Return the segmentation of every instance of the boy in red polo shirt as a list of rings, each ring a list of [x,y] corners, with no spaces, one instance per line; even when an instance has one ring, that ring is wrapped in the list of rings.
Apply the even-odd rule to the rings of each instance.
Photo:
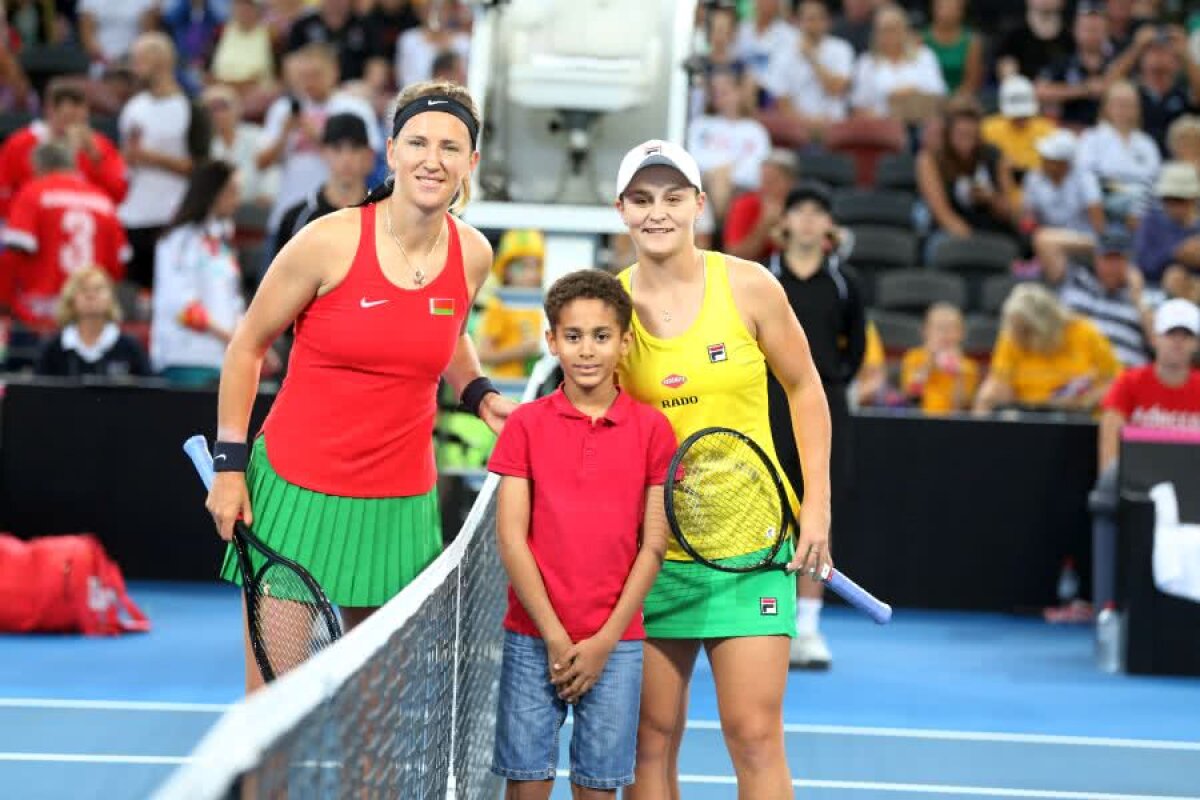
[[[615,386],[615,369],[630,343],[631,300],[614,277],[593,269],[567,274],[553,285],[545,298],[549,349],[561,360],[565,383],[552,394],[518,408],[510,417],[490,459],[489,469],[503,476],[499,487],[497,528],[500,555],[511,581],[500,687],[493,771],[507,779],[509,800],[548,799],[556,772],[559,733],[570,703],[575,710],[570,755],[575,798],[611,798],[616,789],[633,781],[642,669],[642,604],[659,570],[666,548],[667,528],[663,508],[663,486],[676,443],[671,425],[659,411],[635,401]]]

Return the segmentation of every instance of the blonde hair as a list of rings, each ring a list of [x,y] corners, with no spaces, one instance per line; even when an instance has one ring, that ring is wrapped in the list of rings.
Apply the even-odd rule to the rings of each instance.
[[[880,54],[877,31],[882,19],[886,16],[895,16],[902,22],[904,29],[904,36],[903,59],[912,60],[917,55],[917,47],[912,38],[912,29],[907,15],[901,7],[893,3],[887,3],[876,9],[870,39],[870,53],[877,58]]]
[[[1053,293],[1041,285],[1030,283],[1022,283],[1013,289],[1002,308],[1002,331],[1014,337],[1013,325],[1018,318],[1032,331],[1029,340],[1029,349],[1042,354],[1050,354],[1058,350],[1062,344],[1066,327],[1072,316]]]
[[[70,275],[63,288],[57,302],[55,316],[60,327],[66,327],[79,321],[74,306],[75,298],[84,282],[90,278],[99,278],[110,291],[111,302],[108,312],[108,317],[111,322],[120,322],[122,318],[121,309],[115,299],[113,283],[108,274],[98,267],[94,266],[89,266]]]
[[[398,93],[391,106],[389,117],[394,121],[399,113],[410,103],[422,97],[437,95],[448,97],[463,105],[468,111],[475,122],[477,130],[482,130],[482,118],[474,99],[466,88],[457,83],[446,81],[426,81],[408,85]],[[456,215],[461,215],[471,200],[471,182],[469,172],[464,178],[452,202],[449,210]],[[394,176],[389,176],[387,181],[370,192],[362,205],[378,202],[391,195],[394,187]]]
[[[1177,157],[1176,152],[1181,140],[1190,136],[1200,141],[1200,116],[1192,115],[1184,115],[1175,120],[1169,127],[1167,135],[1167,143],[1173,157]]]

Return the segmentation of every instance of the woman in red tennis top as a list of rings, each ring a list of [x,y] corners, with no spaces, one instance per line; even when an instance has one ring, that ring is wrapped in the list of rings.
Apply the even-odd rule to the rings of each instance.
[[[307,568],[341,611],[345,627],[353,627],[408,584],[441,550],[432,441],[439,378],[444,375],[468,407],[498,432],[515,403],[499,395],[482,373],[464,324],[475,294],[489,272],[493,251],[481,233],[450,215],[468,201],[470,175],[478,161],[479,114],[468,92],[455,84],[426,82],[407,87],[399,96],[386,156],[393,175],[359,206],[337,211],[307,225],[278,253],[228,347],[222,372],[214,462],[217,475],[207,503],[223,540],[231,539],[233,522],[240,514],[267,545]],[[247,430],[263,356],[273,339],[295,322],[295,340],[285,381],[259,436],[248,444]],[[237,561],[227,551],[222,577],[238,581]],[[247,649],[247,689],[262,681]]]

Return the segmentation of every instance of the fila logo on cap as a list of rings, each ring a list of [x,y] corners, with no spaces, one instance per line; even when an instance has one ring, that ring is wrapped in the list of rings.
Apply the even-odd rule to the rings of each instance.
[[[661,153],[662,149],[661,145],[657,144],[647,145],[644,149],[644,155],[649,156]]]
[[[707,346],[708,357],[711,363],[723,362],[727,360],[727,353],[724,343],[718,343]]]

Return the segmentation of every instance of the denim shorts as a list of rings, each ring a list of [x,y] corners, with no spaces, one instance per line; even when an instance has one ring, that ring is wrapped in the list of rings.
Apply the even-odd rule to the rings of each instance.
[[[496,735],[492,772],[508,779],[519,781],[552,780],[556,777],[560,730],[566,719],[568,705],[558,697],[550,681],[546,646],[541,639],[506,631],[500,680]],[[642,672],[643,646],[642,641],[620,641],[611,653],[599,680],[571,709],[574,720],[570,746],[570,781],[580,786],[597,789],[615,789],[633,783]]]

